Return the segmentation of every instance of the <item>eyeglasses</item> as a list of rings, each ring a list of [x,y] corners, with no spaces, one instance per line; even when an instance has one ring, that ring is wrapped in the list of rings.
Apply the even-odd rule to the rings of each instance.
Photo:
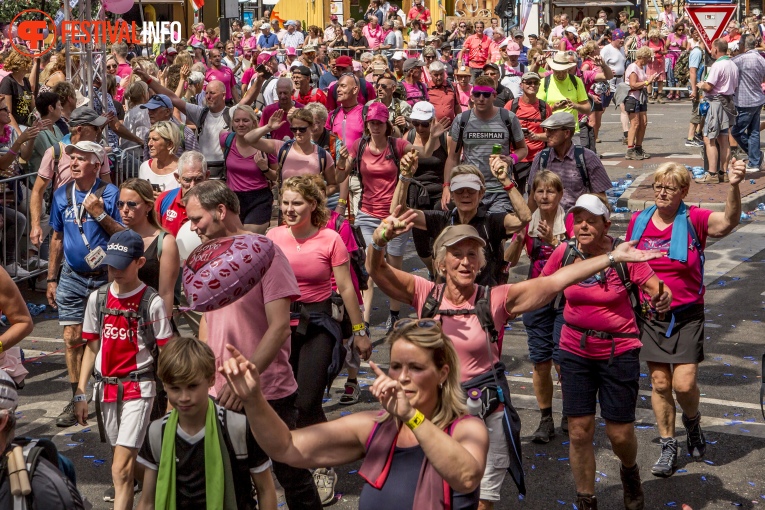
[[[290,131],[293,133],[305,133],[308,129],[308,127],[298,127],[290,126]]]
[[[533,86],[538,86],[540,85],[540,81],[534,80],[530,80],[528,81],[523,81],[522,83],[526,85]]]
[[[382,88],[383,90],[387,90],[392,87],[390,87],[387,85],[378,81],[378,82],[376,85],[377,88]],[[383,79],[381,78],[380,78],[378,79]]]
[[[459,25],[459,28],[466,28],[466,25]]]
[[[431,121],[421,121],[413,120],[412,123],[413,126],[418,127],[428,127],[431,125]]]
[[[473,91],[472,94],[473,97],[476,98],[482,97],[487,99],[491,97],[493,93],[489,92],[477,92]]]
[[[394,324],[393,329],[394,332],[397,332],[414,327],[425,329],[436,329],[440,331],[441,327],[439,322],[433,319],[417,319],[405,318],[399,320]]]
[[[675,187],[662,185],[658,183],[654,183],[652,187],[655,193],[660,193],[664,190],[667,194],[672,195],[678,192],[679,188]]]
[[[181,177],[181,181],[186,184],[196,183],[197,184],[205,181],[206,180],[204,176],[200,175],[201,176],[193,177]]]
[[[134,209],[139,205],[137,202],[133,201],[118,201],[116,202],[118,209],[122,209],[123,208],[127,205],[129,209]]]

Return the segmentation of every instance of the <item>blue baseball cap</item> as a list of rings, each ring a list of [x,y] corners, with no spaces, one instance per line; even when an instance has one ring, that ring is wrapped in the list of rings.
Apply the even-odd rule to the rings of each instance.
[[[157,94],[152,96],[148,102],[140,106],[140,108],[152,110],[163,107],[173,109],[173,104],[169,97],[163,94]]]
[[[111,236],[107,245],[106,255],[103,262],[105,264],[119,270],[125,270],[133,261],[138,259],[144,255],[144,245],[142,237],[133,230],[126,229]]]

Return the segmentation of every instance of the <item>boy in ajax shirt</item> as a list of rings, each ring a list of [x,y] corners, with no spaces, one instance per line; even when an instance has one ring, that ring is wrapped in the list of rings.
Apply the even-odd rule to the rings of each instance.
[[[159,356],[158,375],[163,383],[173,410],[163,418],[152,421],[137,461],[146,468],[139,509],[163,509],[212,508],[225,510],[277,510],[277,498],[271,472],[271,461],[256,442],[245,415],[226,409],[215,404],[207,393],[215,380],[215,355],[208,345],[194,338],[178,337]],[[253,484],[257,492],[257,504],[252,495]]]
[[[83,327],[83,338],[87,343],[82,362],[80,381],[75,398],[75,414],[80,425],[86,425],[88,407],[85,392],[91,373],[95,374],[94,399],[102,442],[107,437],[113,449],[112,475],[115,491],[114,510],[132,509],[134,493],[134,470],[136,458],[145,436],[156,391],[152,342],[161,349],[173,335],[170,322],[164,309],[163,301],[156,292],[138,279],[138,271],[145,263],[143,238],[133,230],[124,230],[111,235],[103,263],[108,266],[109,280],[104,303],[99,304],[98,289],[91,294],[87,303]],[[141,304],[146,292],[152,297],[148,304],[147,317],[141,317]]]

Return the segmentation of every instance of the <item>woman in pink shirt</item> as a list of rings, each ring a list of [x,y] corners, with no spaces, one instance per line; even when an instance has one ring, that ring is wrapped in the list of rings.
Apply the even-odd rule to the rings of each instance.
[[[639,385],[640,362],[638,355],[641,347],[640,336],[634,306],[652,307],[658,315],[670,310],[671,295],[668,289],[661,290],[659,279],[648,264],[643,262],[624,264],[625,260],[615,256],[622,246],[635,243],[622,243],[617,247],[607,232],[611,224],[609,209],[596,195],[581,195],[573,208],[575,240],[561,245],[550,256],[537,283],[553,276],[562,268],[586,263],[592,259],[607,255],[611,262],[605,269],[565,289],[564,325],[560,337],[561,382],[563,395],[563,412],[568,418],[570,434],[570,455],[577,493],[577,507],[587,509],[598,508],[595,493],[595,458],[593,442],[595,426],[596,402],[600,403],[600,410],[613,451],[621,462],[620,470],[624,492],[625,508],[642,508],[644,499],[638,466],[636,462],[637,446],[634,424]],[[640,251],[648,260],[664,256],[659,250]],[[643,293],[651,297],[643,299]]]
[[[198,23],[192,26],[193,35],[188,39],[188,45],[193,47],[196,44],[204,44],[207,48],[209,40],[205,31],[205,27],[204,23]]]
[[[657,476],[667,477],[672,475],[676,466],[678,445],[675,435],[676,404],[673,391],[682,410],[682,421],[687,433],[687,450],[696,460],[704,457],[706,444],[700,425],[699,399],[700,393],[697,382],[698,365],[704,358],[704,312],[703,251],[709,237],[720,238],[730,233],[739,222],[741,211],[741,200],[739,185],[745,174],[745,161],[737,161],[729,170],[730,186],[724,212],[715,212],[684,204],[691,177],[685,166],[672,162],[661,165],[655,173],[653,185],[655,204],[644,211],[634,213],[625,238],[636,241],[638,249],[660,249],[668,255],[651,261],[650,266],[674,293],[671,312],[649,322],[642,328],[641,339],[644,346],[639,357],[648,363],[652,386],[652,403],[660,436],[661,456],[651,471]]]
[[[666,42],[662,37],[659,30],[654,29],[649,32],[648,37],[648,42],[647,46],[653,51],[653,59],[649,61],[646,67],[646,75],[652,75],[657,74],[658,86],[655,90],[653,86],[649,86],[648,91],[649,96],[648,103],[664,103],[665,101],[662,95],[663,85],[666,80],[665,62],[666,48]]]
[[[505,376],[505,366],[500,359],[501,346],[496,338],[508,319],[539,308],[549,302],[566,287],[607,269],[612,257],[625,262],[646,260],[660,255],[653,252],[638,251],[626,244],[609,253],[563,269],[549,278],[540,278],[510,285],[500,285],[490,289],[475,284],[476,277],[485,263],[485,243],[473,226],[467,225],[452,225],[443,230],[434,243],[434,267],[443,283],[437,285],[425,279],[391,267],[385,261],[383,255],[389,242],[411,229],[417,212],[410,210],[400,215],[398,207],[376,230],[368,254],[367,264],[372,278],[391,298],[411,303],[421,318],[433,317],[441,322],[443,330],[451,339],[458,353],[462,386],[467,391],[477,387],[482,390],[482,406],[479,415],[486,423],[490,431],[490,444],[509,452],[509,465],[507,456],[489,456],[481,487],[480,498],[485,507],[499,500],[499,492],[505,472],[509,468],[519,489],[523,492],[523,477],[521,468],[520,425],[510,401],[510,393]],[[492,171],[503,181],[507,178],[507,165],[494,158]],[[505,435],[502,417],[513,425],[512,433]],[[491,322],[482,322],[479,315],[491,317]],[[503,402],[498,397],[499,388],[504,396]]]
[[[668,86],[673,87],[677,84],[674,73],[674,67],[681,53],[686,49],[688,38],[685,32],[685,23],[676,23],[673,30],[667,37],[666,42],[668,46],[667,58],[666,59],[665,70],[667,74],[668,82]],[[670,91],[667,97],[667,100],[680,99],[680,92]]]
[[[469,68],[465,66],[462,66],[455,70],[456,85],[456,89],[459,99],[459,101],[462,111],[467,111],[472,107],[471,100],[472,89],[473,87],[470,82],[472,76]]]

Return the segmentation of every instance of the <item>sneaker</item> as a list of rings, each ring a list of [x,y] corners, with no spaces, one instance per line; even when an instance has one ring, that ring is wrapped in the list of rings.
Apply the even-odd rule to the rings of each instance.
[[[567,416],[563,415],[561,420],[560,427],[562,432],[566,435],[569,433],[568,420]]]
[[[705,453],[706,443],[704,435],[700,425],[701,416],[700,412],[692,419],[688,419],[684,412],[682,416],[682,421],[687,433],[687,445],[688,453],[692,456],[694,460],[701,460]]]
[[[623,464],[620,469],[620,473],[624,494],[623,498],[625,510],[644,510],[644,494],[640,478],[639,467],[636,465],[631,468],[626,468]]]
[[[8,264],[4,266],[4,268],[12,278],[25,278],[30,276],[31,274],[30,272],[23,268],[16,262]]]
[[[698,133],[697,132],[694,136],[694,140],[698,141],[703,147],[704,144],[704,140],[702,135]]]
[[[538,428],[532,435],[532,442],[539,444],[547,444],[555,435],[555,428],[552,416],[548,416],[541,418]]]
[[[623,136],[622,140],[622,144],[624,145],[628,145],[628,138],[627,136]]]
[[[595,496],[586,494],[577,493],[576,502],[576,507],[580,510],[597,510],[597,500]]]
[[[651,104],[655,104],[656,102],[656,98],[655,96],[651,96],[650,98],[649,96],[648,103]]]
[[[639,159],[648,159],[652,156],[650,154],[645,152],[642,148],[643,147],[637,147],[636,146],[635,151],[640,157]]]
[[[718,174],[718,178],[720,183],[729,183],[729,177],[727,172],[722,172]]]
[[[660,438],[661,449],[661,453],[659,458],[656,463],[652,466],[651,471],[654,476],[661,477],[667,477],[672,476],[677,466],[678,448],[678,444],[676,438]]]
[[[335,471],[330,468],[317,468],[313,474],[314,482],[318,491],[322,505],[328,505],[335,499],[335,487],[338,477]]]
[[[696,179],[695,180],[696,183],[701,184],[719,184],[720,180],[718,176],[707,172],[702,178]]]
[[[44,259],[41,259],[36,255],[29,257],[26,261],[26,265],[29,270],[47,269],[48,265],[48,261]]]
[[[603,141],[599,138],[597,138],[596,141],[596,143],[600,143]]]
[[[47,292],[47,286],[48,284],[46,278],[43,278],[35,280],[34,286],[34,290],[37,292]],[[48,275],[43,275],[46,276]]]
[[[625,156],[625,159],[632,160],[637,160],[642,159],[635,149],[634,148],[632,149],[628,149]]]
[[[666,99],[662,96],[660,96],[656,99],[656,103],[662,104],[666,103]]]
[[[386,330],[386,334],[390,334],[392,331],[395,324],[399,319],[399,315],[389,314],[388,318],[387,318],[385,326]]]
[[[359,399],[360,393],[360,389],[358,383],[346,383],[344,392],[339,401],[340,405],[351,405],[357,403]]]
[[[693,138],[695,139],[687,139],[685,142],[685,146],[688,147],[698,148],[699,147],[703,147],[703,141]]]
[[[747,165],[746,168],[746,173],[755,173],[760,171],[760,166],[751,166]]]
[[[115,490],[114,486],[111,486],[105,490],[103,494],[103,500],[106,502],[115,502]],[[142,491],[142,484],[137,481],[134,481],[134,493],[138,493]]]
[[[56,421],[56,425],[59,427],[66,428],[71,427],[78,423],[74,411],[74,401],[72,400],[66,405],[61,414],[57,417]]]

